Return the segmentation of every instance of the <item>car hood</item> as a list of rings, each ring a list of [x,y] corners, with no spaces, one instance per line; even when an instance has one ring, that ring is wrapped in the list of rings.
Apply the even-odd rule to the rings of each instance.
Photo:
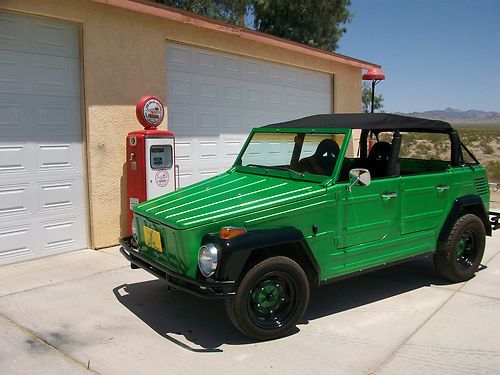
[[[325,192],[325,188],[320,184],[264,175],[238,172],[233,170],[187,187],[140,204],[134,207],[134,213],[179,229],[184,229],[207,224],[234,217],[240,217],[246,214],[322,194]]]

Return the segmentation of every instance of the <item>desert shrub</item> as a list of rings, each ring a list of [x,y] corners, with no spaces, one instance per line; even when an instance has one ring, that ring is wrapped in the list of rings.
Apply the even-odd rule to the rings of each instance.
[[[492,182],[500,182],[500,161],[496,160],[490,160],[485,163],[485,167],[487,171],[488,177],[491,183]]]
[[[484,153],[487,154],[493,154],[494,152],[494,148],[488,143],[487,143],[482,146],[483,150]]]

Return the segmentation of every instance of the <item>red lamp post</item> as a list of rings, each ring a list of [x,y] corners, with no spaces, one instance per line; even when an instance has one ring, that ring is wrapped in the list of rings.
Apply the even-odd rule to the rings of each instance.
[[[375,89],[375,85],[379,83],[380,81],[385,80],[385,76],[382,72],[380,68],[372,68],[362,75],[362,80],[371,80],[372,82],[372,86],[371,107],[371,113],[375,112],[374,111],[374,101]]]

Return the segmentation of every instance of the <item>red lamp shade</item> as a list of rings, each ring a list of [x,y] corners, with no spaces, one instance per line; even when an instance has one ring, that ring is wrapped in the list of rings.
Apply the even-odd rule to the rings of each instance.
[[[369,69],[366,73],[362,75],[362,79],[365,80],[385,80],[385,76],[382,72],[380,68],[371,68],[373,69]]]

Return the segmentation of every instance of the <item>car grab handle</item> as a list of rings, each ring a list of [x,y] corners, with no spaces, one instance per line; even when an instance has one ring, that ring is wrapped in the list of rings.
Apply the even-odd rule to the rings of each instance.
[[[438,192],[442,192],[450,189],[451,188],[447,185],[438,185],[436,188],[436,189]]]
[[[395,198],[399,195],[395,192],[390,192],[392,193],[385,193],[381,195],[382,198],[386,200],[394,198]]]

